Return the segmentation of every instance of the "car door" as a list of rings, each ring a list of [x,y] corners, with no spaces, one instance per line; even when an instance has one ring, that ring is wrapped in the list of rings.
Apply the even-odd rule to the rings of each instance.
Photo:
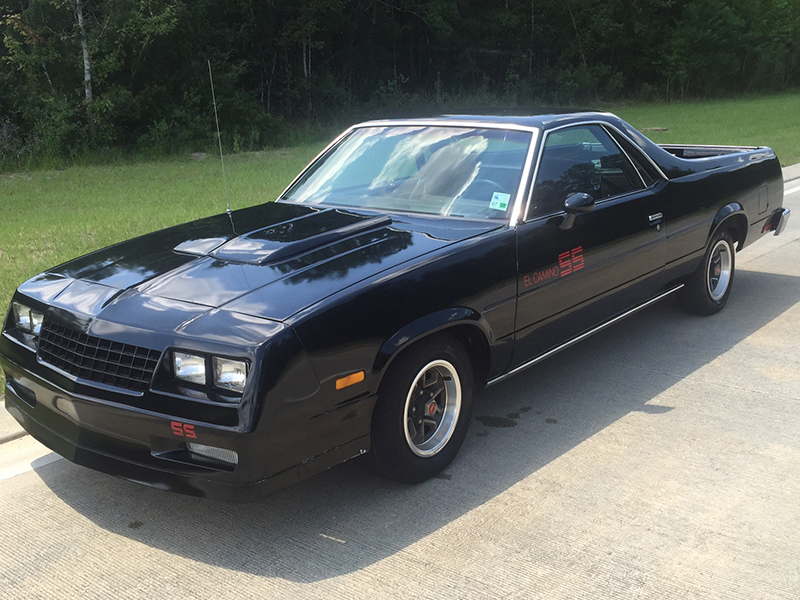
[[[601,322],[654,295],[658,284],[656,275],[663,270],[665,262],[665,235],[657,191],[661,183],[642,176],[626,154],[603,127],[597,124],[585,124],[556,129],[546,133],[542,145],[532,193],[525,221],[517,227],[518,263],[518,289],[515,349],[511,364],[513,368],[590,329]],[[564,207],[565,200],[576,193],[588,194],[594,202],[591,211],[576,215],[571,225]]]

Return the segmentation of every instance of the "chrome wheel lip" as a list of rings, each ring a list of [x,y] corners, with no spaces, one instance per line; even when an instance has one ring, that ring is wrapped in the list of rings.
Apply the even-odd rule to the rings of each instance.
[[[429,458],[439,453],[447,444],[454,434],[461,410],[462,400],[462,390],[459,376],[453,364],[445,360],[440,359],[429,362],[417,373],[407,394],[403,414],[403,428],[407,445],[414,454],[423,458]],[[409,425],[413,408],[414,394],[420,382],[430,370],[435,370],[444,381],[443,402],[444,404],[440,421],[432,435],[419,445],[413,441]]]
[[[721,239],[714,246],[709,256],[706,275],[706,283],[708,292],[711,299],[716,302],[722,299],[729,287],[732,273],[732,249],[729,243],[725,239]],[[715,273],[717,264],[720,269],[719,274]]]

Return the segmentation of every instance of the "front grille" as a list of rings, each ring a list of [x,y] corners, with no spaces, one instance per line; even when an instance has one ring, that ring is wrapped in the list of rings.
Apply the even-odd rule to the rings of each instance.
[[[41,360],[75,376],[88,380],[124,389],[141,392],[147,389],[152,379],[160,355],[159,351],[112,341],[88,335],[49,321],[44,321],[40,334],[39,355]]]

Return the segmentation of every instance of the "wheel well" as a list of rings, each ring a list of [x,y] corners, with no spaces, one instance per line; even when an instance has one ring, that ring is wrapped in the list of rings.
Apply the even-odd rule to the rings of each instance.
[[[384,371],[384,375],[391,368],[391,364],[401,355],[422,342],[441,336],[448,336],[453,338],[462,345],[470,359],[477,389],[483,387],[490,367],[490,354],[489,345],[484,334],[477,326],[465,324],[458,324],[435,332],[425,335],[402,349],[391,358]]]
[[[462,345],[465,349],[471,361],[475,378],[476,387],[482,387],[486,379],[490,365],[490,354],[488,342],[480,329],[474,326],[466,325],[458,325],[444,331],[443,333],[448,333],[456,338]]]
[[[742,214],[736,214],[726,219],[719,225],[717,229],[727,229],[731,234],[736,244],[736,250],[738,251],[743,248],[747,234],[748,229],[748,225],[746,216]]]

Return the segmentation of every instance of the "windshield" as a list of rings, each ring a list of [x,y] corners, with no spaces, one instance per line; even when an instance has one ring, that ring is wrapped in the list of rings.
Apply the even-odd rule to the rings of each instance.
[[[520,180],[532,135],[528,132],[482,128],[431,126],[374,126],[354,129],[347,137],[317,161],[281,198],[295,202],[324,206],[353,207],[480,219],[505,219],[509,215]]]

